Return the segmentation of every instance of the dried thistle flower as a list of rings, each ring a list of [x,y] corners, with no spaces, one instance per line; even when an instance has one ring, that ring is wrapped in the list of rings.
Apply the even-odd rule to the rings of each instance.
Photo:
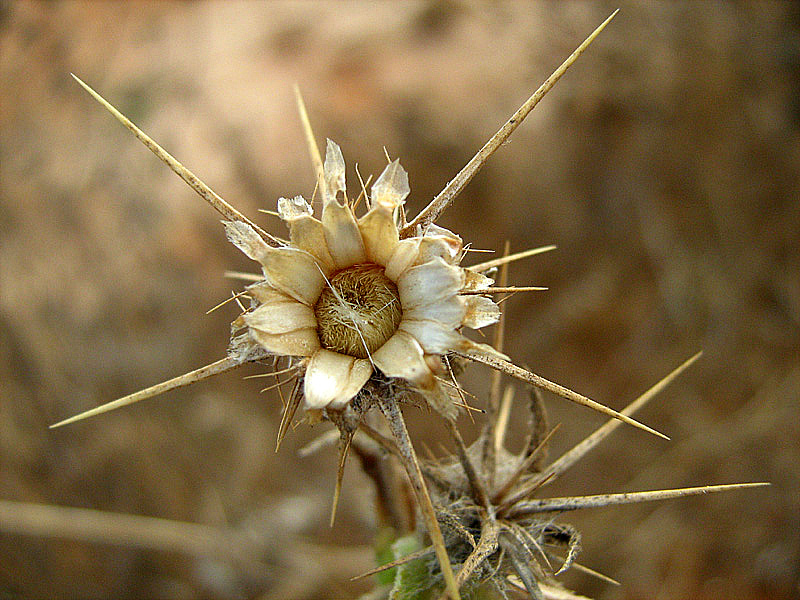
[[[242,252],[262,265],[264,279],[246,288],[254,306],[234,321],[234,328],[247,330],[232,344],[247,356],[265,349],[270,355],[296,357],[297,372],[302,373],[304,409],[322,417],[321,411],[343,411],[378,369],[384,376],[406,381],[438,411],[451,418],[456,410],[435,377],[442,363],[437,357],[453,351],[494,353],[490,347],[470,341],[458,332],[463,326],[478,328],[498,321],[500,308],[487,296],[463,293],[487,289],[493,280],[458,266],[465,253],[461,239],[448,230],[430,225],[423,234],[401,239],[399,234],[402,203],[410,191],[407,174],[397,160],[390,163],[371,188],[366,213],[358,219],[346,197],[344,160],[339,146],[329,140],[320,184],[323,200],[321,220],[314,218],[311,204],[299,196],[278,200],[278,213],[290,228],[290,242],[276,249],[265,242],[249,224],[238,221],[225,222],[228,237]]]
[[[497,320],[499,311],[490,294],[542,288],[491,288],[493,281],[480,273],[554,247],[535,249],[465,268],[459,266],[465,252],[460,237],[433,222],[449,206],[489,157],[510,135],[617,12],[600,25],[512,116],[450,183],[409,223],[401,206],[409,191],[407,176],[397,160],[389,164],[373,187],[367,213],[358,220],[345,196],[344,161],[338,145],[329,141],[323,165],[299,92],[298,101],[323,203],[322,221],[313,218],[311,206],[301,197],[279,199],[278,213],[290,227],[289,243],[270,235],[232,207],[85,83],[74,77],[87,91],[224,217],[227,235],[245,254],[261,263],[265,274],[244,292],[255,304],[232,325],[235,332],[245,327],[248,335],[233,335],[226,358],[186,374],[56,423],[54,428],[148,398],[268,356],[302,357],[298,368],[304,372],[303,392],[308,410],[341,409],[357,394],[376,367],[384,375],[410,382],[449,419],[454,414],[448,403],[440,404],[441,388],[431,377],[440,367],[431,356],[453,353],[478,362],[616,418],[661,437],[667,437],[627,416],[511,364],[499,351],[464,338],[457,330],[464,325],[478,329]],[[375,292],[376,284],[382,289],[374,298],[363,295],[363,291]],[[382,306],[378,297],[390,299]]]
[[[254,305],[233,323],[234,333],[245,327],[246,333],[233,335],[227,356],[214,363],[55,424],[59,426],[145,399],[269,356],[287,355],[296,369],[297,382],[279,431],[279,444],[302,398],[312,414],[332,420],[341,431],[339,470],[334,500],[335,509],[345,460],[352,436],[367,410],[376,403],[388,421],[425,520],[451,598],[460,597],[435,513],[397,402],[417,391],[452,424],[454,409],[433,374],[441,367],[433,357],[454,353],[486,363],[513,376],[534,381],[569,398],[661,436],[653,430],[617,412],[515,366],[496,351],[465,339],[455,330],[463,325],[478,327],[496,320],[497,306],[487,297],[465,298],[462,293],[481,291],[488,297],[490,281],[478,274],[498,261],[471,268],[472,275],[458,266],[464,250],[458,236],[433,224],[495,150],[509,137],[529,112],[613,17],[613,13],[545,82],[417,218],[406,224],[401,205],[408,192],[407,177],[398,162],[391,163],[373,186],[367,214],[357,221],[345,196],[344,162],[338,146],[329,143],[323,165],[302,101],[298,101],[323,203],[322,221],[314,220],[307,202],[297,198],[279,202],[279,214],[291,227],[288,244],[262,230],[220,197],[76,76],[76,80],[152,151],[225,217],[228,237],[250,257],[262,264],[265,278],[246,290]],[[389,306],[379,306],[372,300],[347,298],[356,289],[372,288],[382,286],[381,295],[390,298]],[[360,273],[353,278],[352,268],[366,264],[375,266]],[[343,341],[334,330],[350,330],[350,341]],[[395,310],[385,310],[399,302],[399,322]],[[524,253],[506,258],[505,262],[522,257]],[[376,334],[365,337],[366,326]],[[372,323],[380,314],[381,325]],[[338,276],[349,269],[351,276]]]
[[[278,214],[290,228],[288,242],[266,232],[227,203],[82,81],[77,81],[162,160],[225,217],[226,235],[239,249],[262,266],[263,273],[240,294],[252,303],[234,322],[227,357],[209,365],[57,423],[63,425],[163,393],[257,360],[286,358],[289,366],[274,374],[290,372],[296,381],[278,432],[279,445],[301,402],[311,420],[328,419],[340,429],[340,460],[333,506],[335,511],[346,456],[359,425],[400,459],[415,495],[431,542],[446,593],[453,599],[459,598],[459,588],[499,547],[506,552],[528,591],[535,596],[541,569],[533,573],[531,549],[539,538],[567,539],[570,549],[567,562],[571,562],[578,547],[571,530],[528,524],[527,515],[534,510],[524,504],[529,494],[516,489],[517,480],[494,488],[499,445],[486,443],[493,435],[484,435],[477,470],[470,456],[478,450],[466,448],[454,423],[457,408],[441,381],[448,373],[449,355],[479,362],[534,386],[545,389],[661,437],[666,437],[641,423],[511,363],[496,346],[475,343],[461,334],[461,327],[480,328],[496,322],[501,314],[491,294],[534,288],[493,287],[485,271],[550,248],[532,250],[465,268],[460,265],[466,251],[459,236],[434,224],[491,155],[508,137],[611,19],[613,14],[558,68],[425,209],[407,223],[403,204],[410,190],[407,175],[397,160],[390,161],[369,192],[361,185],[367,211],[359,217],[346,192],[344,160],[339,146],[329,140],[324,163],[321,158],[302,101],[298,100],[322,203],[321,219],[314,218],[312,204],[299,196],[278,200]],[[438,513],[433,504],[398,404],[420,396],[442,416],[459,449],[459,463],[438,477],[444,491],[451,495],[464,477],[470,491],[449,502],[437,495]],[[479,522],[484,535],[464,561],[457,579],[452,570],[451,554],[460,562],[464,552],[446,540],[441,528],[451,527],[462,541],[475,542],[469,528]],[[394,440],[388,441],[363,422],[366,412],[376,405],[386,418]],[[496,431],[497,401],[489,405],[489,431]],[[465,511],[473,513],[476,506],[483,518],[464,525]],[[527,455],[516,462],[519,471],[530,466]],[[425,473],[436,480],[435,469],[428,465]]]

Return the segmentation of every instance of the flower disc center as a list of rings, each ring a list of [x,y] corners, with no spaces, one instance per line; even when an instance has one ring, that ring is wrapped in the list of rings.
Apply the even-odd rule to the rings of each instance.
[[[398,292],[394,283],[385,276],[383,267],[373,264],[358,264],[339,271],[329,278],[329,284],[323,290],[314,308],[317,320],[319,337],[322,346],[327,349],[359,358],[365,358],[378,349],[394,334],[401,320],[402,314]]]

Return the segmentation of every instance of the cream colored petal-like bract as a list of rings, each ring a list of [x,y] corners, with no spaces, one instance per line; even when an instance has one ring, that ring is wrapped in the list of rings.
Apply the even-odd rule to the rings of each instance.
[[[460,236],[449,230],[434,224],[430,224],[425,230],[423,237],[423,246],[426,241],[434,242],[438,245],[444,245],[443,249],[437,249],[424,252],[440,252],[445,251],[449,257],[443,256],[450,263],[458,262],[460,258],[463,247],[463,241]]]
[[[291,198],[280,197],[277,202],[277,211],[280,218],[285,221],[288,222],[303,216],[313,216],[313,207],[301,196],[296,196]]]
[[[464,297],[466,312],[463,322],[464,325],[473,329],[478,329],[497,322],[500,317],[500,310],[497,304],[491,298],[475,295]]]
[[[419,343],[409,334],[399,329],[384,345],[372,354],[372,359],[376,367],[389,377],[396,377],[405,379],[418,386],[426,389],[433,385],[434,381],[433,374],[424,359],[424,352]]]
[[[385,266],[385,274],[391,280],[396,282],[399,277],[416,261],[419,251],[420,238],[408,238],[399,241],[395,248],[393,253]]]
[[[321,268],[312,255],[304,251],[293,248],[284,248],[274,249],[270,248],[260,260],[265,278],[268,283],[282,292],[309,306],[313,306],[318,299],[325,282]]]
[[[482,274],[471,270],[468,267],[465,271],[465,284],[463,289],[466,291],[473,291],[485,289],[489,287],[494,283],[495,280]]]
[[[445,354],[450,351],[455,350],[465,351],[469,346],[469,341],[456,331],[437,321],[403,319],[398,329],[412,336],[421,346],[426,354]]]
[[[421,264],[428,262],[434,258],[439,257],[443,259],[449,264],[457,264],[460,258],[461,251],[463,247],[461,239],[457,237],[438,235],[432,236],[426,235],[421,240],[419,254],[416,263]]]
[[[399,163],[399,159],[396,159],[386,166],[384,170],[372,186],[371,191],[371,200],[372,206],[381,205],[387,206],[393,209],[401,204],[410,192],[408,174]]]
[[[317,321],[313,309],[308,306],[289,297],[284,297],[262,305],[244,316],[244,322],[250,327],[269,334],[280,334],[300,329],[317,328]]]
[[[349,206],[343,206],[332,200],[323,207],[322,222],[327,245],[336,267],[340,269],[357,264],[363,263],[367,260],[363,241],[355,218]]]
[[[357,222],[363,239],[367,259],[379,265],[386,266],[389,262],[399,242],[399,233],[391,208],[379,204],[375,206]]]
[[[279,198],[277,205],[279,216],[286,224],[289,229],[291,245],[296,248],[306,251],[313,255],[328,273],[333,269],[334,263],[327,247],[322,224],[319,220],[313,217],[313,210],[310,204],[300,195],[293,198]]]
[[[280,301],[291,298],[277,290],[264,280],[247,286],[247,295],[251,297],[259,303],[262,304],[276,301]]]
[[[359,359],[346,355],[320,348],[311,358],[307,367],[304,382],[304,388],[305,408],[310,409],[319,409],[327,407],[340,408],[352,399],[360,390],[372,374],[373,368],[368,359]]]
[[[290,239],[293,246],[309,253],[315,257],[320,265],[324,268],[326,274],[334,270],[335,264],[328,247],[324,232],[324,228],[321,221],[309,215],[303,215],[287,223],[290,233]]]
[[[444,237],[456,240],[458,244],[463,246],[463,242],[460,236],[450,230],[431,222],[425,229],[424,236],[429,237]]]
[[[256,343],[268,351],[276,355],[295,356],[312,356],[320,347],[319,339],[316,328],[306,328],[279,334],[271,334],[252,328],[248,328],[249,334]]]
[[[438,301],[427,304],[423,304],[403,311],[403,320],[427,320],[436,321],[452,329],[456,329],[462,325],[466,312],[465,299],[456,295],[452,295]]]
[[[247,256],[252,259],[260,262],[265,254],[267,254],[271,249],[264,241],[258,233],[248,224],[241,221],[223,221],[227,238],[230,241]]]
[[[345,171],[346,167],[340,146],[331,140],[327,138],[326,155],[323,168],[328,195],[324,202],[335,201],[339,192],[346,193],[346,188]]]
[[[419,306],[432,303],[458,293],[463,287],[465,279],[463,269],[448,264],[441,258],[437,257],[426,263],[407,269],[396,281],[399,296],[404,312]]]

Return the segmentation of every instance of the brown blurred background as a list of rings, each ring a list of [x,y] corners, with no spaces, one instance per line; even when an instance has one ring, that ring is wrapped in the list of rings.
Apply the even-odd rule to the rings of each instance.
[[[351,598],[368,587],[347,579],[371,566],[372,489],[350,460],[337,526],[327,528],[335,452],[300,460],[296,451],[327,428],[299,426],[274,454],[281,404],[274,392],[258,394],[267,380],[241,380],[257,366],[64,429],[47,430],[48,423],[223,357],[234,307],[203,314],[237,287],[222,272],[252,266],[225,240],[218,216],[85,93],[68,75],[72,71],[93,86],[237,208],[278,234],[282,223],[256,209],[273,209],[279,195],[311,194],[313,182],[290,87],[299,82],[318,136],[339,141],[350,166],[378,175],[386,147],[411,173],[410,212],[420,209],[579,42],[618,5],[621,13],[439,221],[479,248],[524,248],[553,243],[559,250],[513,265],[512,282],[548,286],[550,291],[514,297],[504,305],[510,320],[507,353],[536,372],[619,409],[700,348],[704,358],[641,414],[640,419],[673,437],[670,444],[624,427],[547,491],[557,496],[746,481],[771,481],[772,488],[565,515],[584,535],[583,563],[623,582],[618,588],[573,572],[562,576],[566,586],[596,598],[797,598],[800,592],[800,10],[794,3],[488,3],[474,2],[338,3],[0,3],[0,499],[150,516],[236,531],[247,539],[220,553],[248,555],[238,561],[145,541],[136,549],[114,542],[110,525],[78,538],[79,518],[20,525],[22,511],[4,511],[0,536],[0,598]],[[594,413],[550,397],[551,421],[563,423],[553,451],[563,451],[604,421]],[[434,418],[409,410],[415,439],[437,439],[442,433]],[[473,394],[485,395],[487,372],[473,365],[464,381]]]

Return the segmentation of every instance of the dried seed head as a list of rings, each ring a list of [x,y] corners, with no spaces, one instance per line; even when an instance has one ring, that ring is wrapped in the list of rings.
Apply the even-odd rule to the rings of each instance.
[[[373,264],[358,264],[340,271],[329,278],[328,285],[322,292],[314,308],[320,342],[324,348],[359,358],[366,358],[382,346],[396,331],[401,321],[402,315],[397,287],[385,274],[383,267]]]

